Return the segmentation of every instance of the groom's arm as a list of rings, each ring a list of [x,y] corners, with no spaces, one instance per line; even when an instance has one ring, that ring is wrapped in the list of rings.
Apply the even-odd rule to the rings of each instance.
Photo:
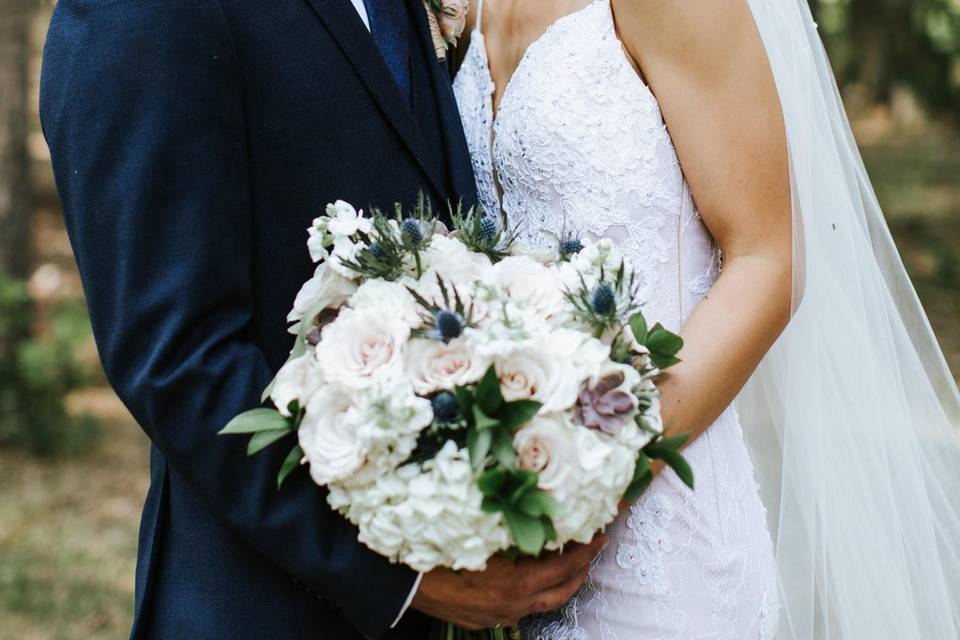
[[[287,448],[278,446],[248,459],[243,439],[216,436],[232,416],[259,404],[259,394],[273,375],[263,353],[251,340],[251,208],[241,82],[237,55],[222,13],[214,0],[138,0],[103,2],[60,0],[50,29],[43,72],[41,110],[67,223],[85,284],[88,303],[104,366],[113,386],[172,467],[185,477],[233,531],[284,571],[336,604],[351,623],[369,635],[378,635],[391,625],[410,593],[417,574],[377,556],[358,543],[355,529],[329,510],[320,491],[302,476],[292,478],[278,493],[275,478]]]

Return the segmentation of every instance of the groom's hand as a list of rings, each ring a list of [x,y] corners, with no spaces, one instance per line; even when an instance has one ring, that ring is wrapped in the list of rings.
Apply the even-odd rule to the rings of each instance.
[[[412,603],[412,607],[435,618],[451,622],[470,631],[514,624],[525,615],[556,609],[565,604],[585,580],[591,561],[607,543],[607,537],[599,533],[589,545],[568,545],[562,553],[550,553],[537,558],[524,558],[509,560],[498,556],[490,559],[484,572],[457,572],[447,569],[436,569],[425,574]]]

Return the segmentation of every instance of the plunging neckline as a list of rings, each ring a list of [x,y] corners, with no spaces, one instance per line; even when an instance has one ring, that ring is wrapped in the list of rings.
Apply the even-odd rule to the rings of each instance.
[[[503,89],[498,101],[496,97],[498,84],[493,77],[489,52],[482,29],[482,13],[483,7],[481,2],[478,11],[477,23],[471,33],[470,48],[478,41],[482,57],[483,66],[491,91],[489,96],[491,115],[491,129],[495,129],[500,109],[510,90],[514,79],[529,57],[531,52],[550,32],[560,24],[581,14],[600,2],[606,2],[610,0],[592,0],[584,6],[561,16],[549,23],[542,33],[528,44],[511,74],[503,85]]]

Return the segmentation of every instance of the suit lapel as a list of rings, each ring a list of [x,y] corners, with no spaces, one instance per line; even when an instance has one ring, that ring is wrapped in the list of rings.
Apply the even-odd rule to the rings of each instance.
[[[435,168],[435,162],[431,162],[430,151],[416,121],[373,40],[352,4],[347,0],[306,0],[331,34],[380,108],[407,146],[434,188],[442,198],[448,197],[447,191]]]
[[[407,0],[415,18],[415,24],[420,44],[427,53],[430,81],[434,89],[435,101],[441,126],[452,189],[451,197],[460,200],[465,207],[471,207],[475,205],[477,197],[472,165],[467,144],[464,135],[460,116],[451,83],[450,55],[446,64],[436,60],[432,38],[422,0]]]

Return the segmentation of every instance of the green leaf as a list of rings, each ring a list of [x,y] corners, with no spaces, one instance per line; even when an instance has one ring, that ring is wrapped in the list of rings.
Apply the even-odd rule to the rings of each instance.
[[[641,312],[638,312],[630,318],[629,322],[632,333],[638,342],[642,345],[646,345],[647,335],[647,323],[645,318]]]
[[[489,496],[484,496],[481,503],[481,510],[486,513],[496,513],[502,511],[502,503],[497,498]]]
[[[219,431],[220,435],[254,433],[266,431],[280,431],[285,432],[291,429],[288,419],[274,409],[266,408],[257,408],[240,414],[232,419],[224,428]]]
[[[628,502],[635,502],[643,493],[652,481],[653,476],[649,458],[642,451],[638,456],[634,472],[633,479],[627,489],[623,499]]]
[[[508,480],[509,472],[503,469],[492,469],[483,473],[477,480],[478,487],[485,496],[492,497],[498,495],[501,490]]]
[[[289,433],[289,430],[273,430],[269,431],[261,431],[254,434],[251,438],[248,444],[247,451],[248,456],[254,455],[271,444],[282,438]]]
[[[501,392],[498,378],[494,365],[491,365],[486,372],[480,382],[477,386],[475,396],[475,401],[483,410],[488,415],[495,415],[503,403],[503,398]]]
[[[692,469],[687,461],[679,452],[669,449],[663,449],[647,453],[650,457],[662,460],[673,469],[677,475],[690,489],[694,489],[694,479]]]
[[[297,337],[289,359],[293,359],[304,354],[306,350],[306,336],[313,328],[313,324],[316,317],[328,306],[323,302],[317,302],[308,308],[302,317]]]
[[[675,356],[667,354],[662,354],[655,352],[651,352],[650,356],[652,365],[658,369],[666,369],[675,365],[681,362],[681,360]]]
[[[494,456],[499,463],[505,467],[512,468],[516,466],[517,455],[514,449],[512,439],[508,436],[504,435],[502,431],[498,430],[493,440],[491,449]]]
[[[659,439],[648,445],[647,450],[657,450],[664,449],[677,451],[681,448],[688,442],[690,436],[689,432],[671,437],[664,437]]]
[[[657,324],[650,331],[647,338],[646,346],[654,353],[665,355],[676,355],[683,348],[683,341],[680,336],[671,332]]]
[[[493,435],[493,431],[488,429],[486,430],[476,430],[470,431],[467,437],[467,446],[470,457],[471,463],[474,469],[479,469],[484,465],[492,443]]]
[[[473,410],[474,426],[477,431],[489,430],[499,426],[500,424],[499,420],[488,415],[483,411],[479,405],[474,405]]]
[[[518,504],[524,495],[528,492],[536,490],[538,483],[538,473],[527,470],[520,470],[513,473],[513,478],[518,484],[509,498],[510,504],[514,505]]]
[[[472,408],[474,404],[474,395],[471,389],[467,387],[456,387],[454,390],[454,394],[457,399],[460,410],[460,414],[463,416],[468,416],[472,415]]]
[[[264,389],[261,394],[260,401],[262,403],[266,402],[269,398],[275,385],[276,381],[276,376],[270,382]]]
[[[537,517],[543,516],[554,517],[559,513],[561,507],[559,503],[550,495],[542,491],[529,491],[522,497],[518,503],[518,508],[526,514]]]
[[[296,445],[290,452],[284,461],[278,474],[277,481],[277,487],[280,488],[285,480],[293,470],[299,466],[304,454],[299,445]]]
[[[503,510],[506,521],[516,544],[523,553],[534,556],[539,555],[547,539],[547,532],[541,519],[533,517],[512,508],[508,508]]]
[[[503,427],[510,430],[514,430],[525,424],[533,418],[541,408],[542,403],[531,400],[521,400],[517,401],[505,403],[497,413],[496,416]]]
[[[653,479],[652,471],[647,473],[647,474],[640,478],[631,482],[626,491],[623,500],[629,503],[632,503],[639,499],[649,486]]]

